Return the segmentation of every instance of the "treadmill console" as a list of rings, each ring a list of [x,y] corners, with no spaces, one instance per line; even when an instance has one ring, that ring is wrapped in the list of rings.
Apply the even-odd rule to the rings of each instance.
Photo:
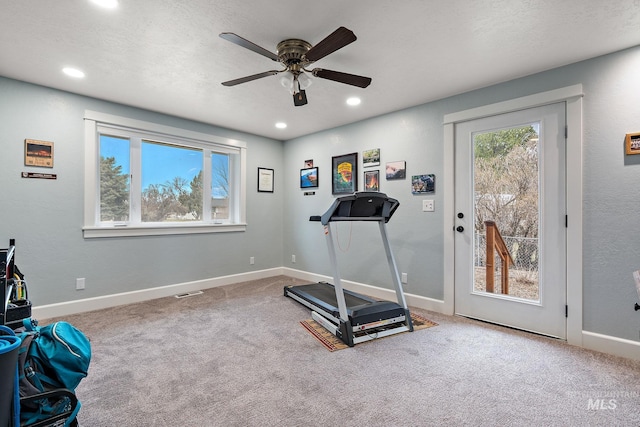
[[[321,221],[324,226],[329,222],[334,221],[381,221],[388,222],[391,217],[400,204],[397,200],[389,197],[386,194],[377,192],[357,192],[353,194],[337,198],[331,206],[321,217],[313,216],[309,219],[312,221]]]

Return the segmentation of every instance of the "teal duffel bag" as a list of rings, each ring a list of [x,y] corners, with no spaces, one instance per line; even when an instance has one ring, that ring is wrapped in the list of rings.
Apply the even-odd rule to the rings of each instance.
[[[22,341],[19,351],[18,364],[20,397],[24,398],[55,390],[65,390],[71,394],[60,397],[23,401],[20,410],[22,425],[29,425],[62,413],[71,412],[64,427],[71,425],[82,405],[73,394],[80,381],[87,376],[91,357],[91,348],[89,340],[83,333],[68,322],[60,321],[41,327],[37,326],[37,322],[25,318],[24,325],[26,329],[19,334]]]

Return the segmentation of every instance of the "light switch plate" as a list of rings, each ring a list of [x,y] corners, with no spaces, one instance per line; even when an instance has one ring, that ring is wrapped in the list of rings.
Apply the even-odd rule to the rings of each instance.
[[[423,211],[426,212],[432,212],[435,210],[434,205],[434,200],[423,200]]]

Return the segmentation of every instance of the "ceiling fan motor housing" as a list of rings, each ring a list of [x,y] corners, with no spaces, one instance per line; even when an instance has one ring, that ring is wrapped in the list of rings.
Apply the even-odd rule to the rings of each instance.
[[[277,44],[277,54],[281,62],[293,71],[298,71],[300,67],[308,64],[309,62],[302,57],[311,49],[312,45],[304,40],[296,39],[287,39]]]

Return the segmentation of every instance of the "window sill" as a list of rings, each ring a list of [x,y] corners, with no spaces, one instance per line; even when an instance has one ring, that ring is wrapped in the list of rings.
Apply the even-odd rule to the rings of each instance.
[[[119,237],[151,236],[164,235],[198,234],[228,232],[242,232],[246,231],[246,224],[200,224],[178,225],[168,225],[165,224],[161,225],[128,226],[126,225],[121,226],[83,227],[83,235],[84,239]]]

